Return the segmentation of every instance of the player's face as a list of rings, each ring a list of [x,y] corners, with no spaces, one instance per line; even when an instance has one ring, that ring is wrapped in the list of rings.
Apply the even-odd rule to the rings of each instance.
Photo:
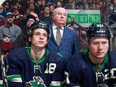
[[[43,29],[35,29],[33,33],[32,38],[31,36],[29,40],[31,41],[31,45],[33,45],[35,47],[44,48],[46,46],[47,42],[48,33]]]
[[[90,60],[94,63],[102,63],[102,62],[104,59],[104,57],[108,51],[109,47],[109,40],[105,37],[92,37],[90,40],[90,42],[88,46],[89,50],[89,56]]]

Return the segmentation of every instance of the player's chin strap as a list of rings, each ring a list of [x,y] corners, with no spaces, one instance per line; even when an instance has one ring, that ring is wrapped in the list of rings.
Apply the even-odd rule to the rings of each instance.
[[[1,55],[1,61],[0,59],[1,65],[2,75],[3,83],[3,87],[8,87],[8,83],[6,73],[6,69],[5,65],[6,67],[4,60],[4,55]]]

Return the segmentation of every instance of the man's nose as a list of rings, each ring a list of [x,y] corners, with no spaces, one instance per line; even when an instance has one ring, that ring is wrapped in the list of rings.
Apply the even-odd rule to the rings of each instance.
[[[100,43],[98,48],[101,49],[103,48],[103,44]]]

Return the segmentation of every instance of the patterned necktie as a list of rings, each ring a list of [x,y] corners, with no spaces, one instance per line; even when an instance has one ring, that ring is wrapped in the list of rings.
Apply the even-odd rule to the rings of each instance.
[[[57,29],[56,34],[56,41],[59,47],[61,40],[61,36],[60,29],[62,28],[55,28]]]

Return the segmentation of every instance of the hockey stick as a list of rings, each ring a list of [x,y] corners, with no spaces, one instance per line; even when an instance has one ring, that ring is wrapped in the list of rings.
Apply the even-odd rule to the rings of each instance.
[[[1,58],[1,63],[2,75],[3,83],[3,87],[8,87],[8,85],[6,73],[6,69],[4,61],[4,55],[2,53]]]

